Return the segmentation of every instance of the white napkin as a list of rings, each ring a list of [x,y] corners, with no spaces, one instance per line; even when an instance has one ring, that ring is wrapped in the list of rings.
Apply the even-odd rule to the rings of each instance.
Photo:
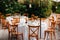
[[[13,20],[13,17],[11,16],[7,17],[6,18],[6,19],[9,23],[11,26],[12,24],[11,20]]]
[[[40,24],[40,22],[36,20],[34,21],[28,21],[28,25],[35,26],[39,26]]]

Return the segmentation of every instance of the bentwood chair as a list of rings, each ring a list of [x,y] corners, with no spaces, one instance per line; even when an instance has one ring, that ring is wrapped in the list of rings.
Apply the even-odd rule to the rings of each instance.
[[[1,24],[1,19],[2,13],[0,13],[0,22]]]
[[[60,31],[60,23],[58,23],[58,27],[59,27],[58,31]],[[59,22],[60,22],[60,21],[59,20]]]
[[[21,35],[22,36],[22,40],[23,40],[23,33],[18,32],[18,25],[15,18],[14,20],[13,18],[12,23],[13,24],[9,26],[13,27],[9,30],[11,30],[9,34],[11,34],[11,40],[19,40],[19,36]]]
[[[51,27],[44,31],[44,40],[45,40],[47,34],[48,34],[47,39],[48,37],[49,36],[50,38],[50,40],[53,40],[52,37],[53,34],[56,40],[55,28],[55,22],[51,22]],[[50,34],[50,37],[49,35]]]
[[[39,26],[32,26],[28,25],[29,29],[28,39],[30,40],[30,37],[35,37],[36,39],[37,40],[38,40],[39,28]]]
[[[2,25],[2,29],[7,29],[8,27],[7,23],[8,25],[8,23],[4,17],[5,16],[2,16],[1,21]]]
[[[11,13],[7,14],[6,13],[6,17],[11,16]]]

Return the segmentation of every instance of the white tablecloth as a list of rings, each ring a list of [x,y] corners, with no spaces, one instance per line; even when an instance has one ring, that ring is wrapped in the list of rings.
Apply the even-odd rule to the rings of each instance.
[[[18,25],[18,32],[22,32],[24,37],[24,40],[28,40],[28,34],[27,36],[28,32],[28,26],[25,19],[27,17],[22,16],[20,19],[20,21]]]

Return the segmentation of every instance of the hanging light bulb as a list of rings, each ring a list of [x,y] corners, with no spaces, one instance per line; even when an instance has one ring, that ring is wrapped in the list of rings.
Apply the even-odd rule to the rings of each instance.
[[[57,5],[56,8],[57,10]]]
[[[29,4],[29,8],[33,7],[31,6],[33,5]]]
[[[56,7],[55,7],[57,10],[57,4],[58,0],[56,0]]]

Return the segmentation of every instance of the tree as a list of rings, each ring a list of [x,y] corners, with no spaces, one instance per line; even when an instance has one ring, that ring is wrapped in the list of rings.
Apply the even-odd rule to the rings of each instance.
[[[48,17],[51,14],[49,13],[51,11],[51,3],[50,3],[51,1],[41,1],[40,3],[39,0],[38,1],[37,0],[35,0],[35,2],[32,3],[29,2],[29,0],[26,1],[26,4],[24,3],[22,4],[17,2],[16,0],[2,0],[0,2],[1,5],[0,5],[0,7],[3,13],[14,13],[14,12],[21,12],[22,13],[25,12],[25,11],[28,12],[31,15],[31,13],[34,13],[35,15],[37,15],[37,16],[41,16],[41,17]],[[29,8],[29,4],[31,4],[32,6],[31,8]],[[48,11],[49,11],[49,12]],[[48,12],[48,13],[47,12]]]
[[[0,7],[3,13],[12,13],[17,12],[21,12],[25,11],[26,6],[17,2],[16,0],[1,0],[0,2],[1,6],[0,4],[1,7]]]

